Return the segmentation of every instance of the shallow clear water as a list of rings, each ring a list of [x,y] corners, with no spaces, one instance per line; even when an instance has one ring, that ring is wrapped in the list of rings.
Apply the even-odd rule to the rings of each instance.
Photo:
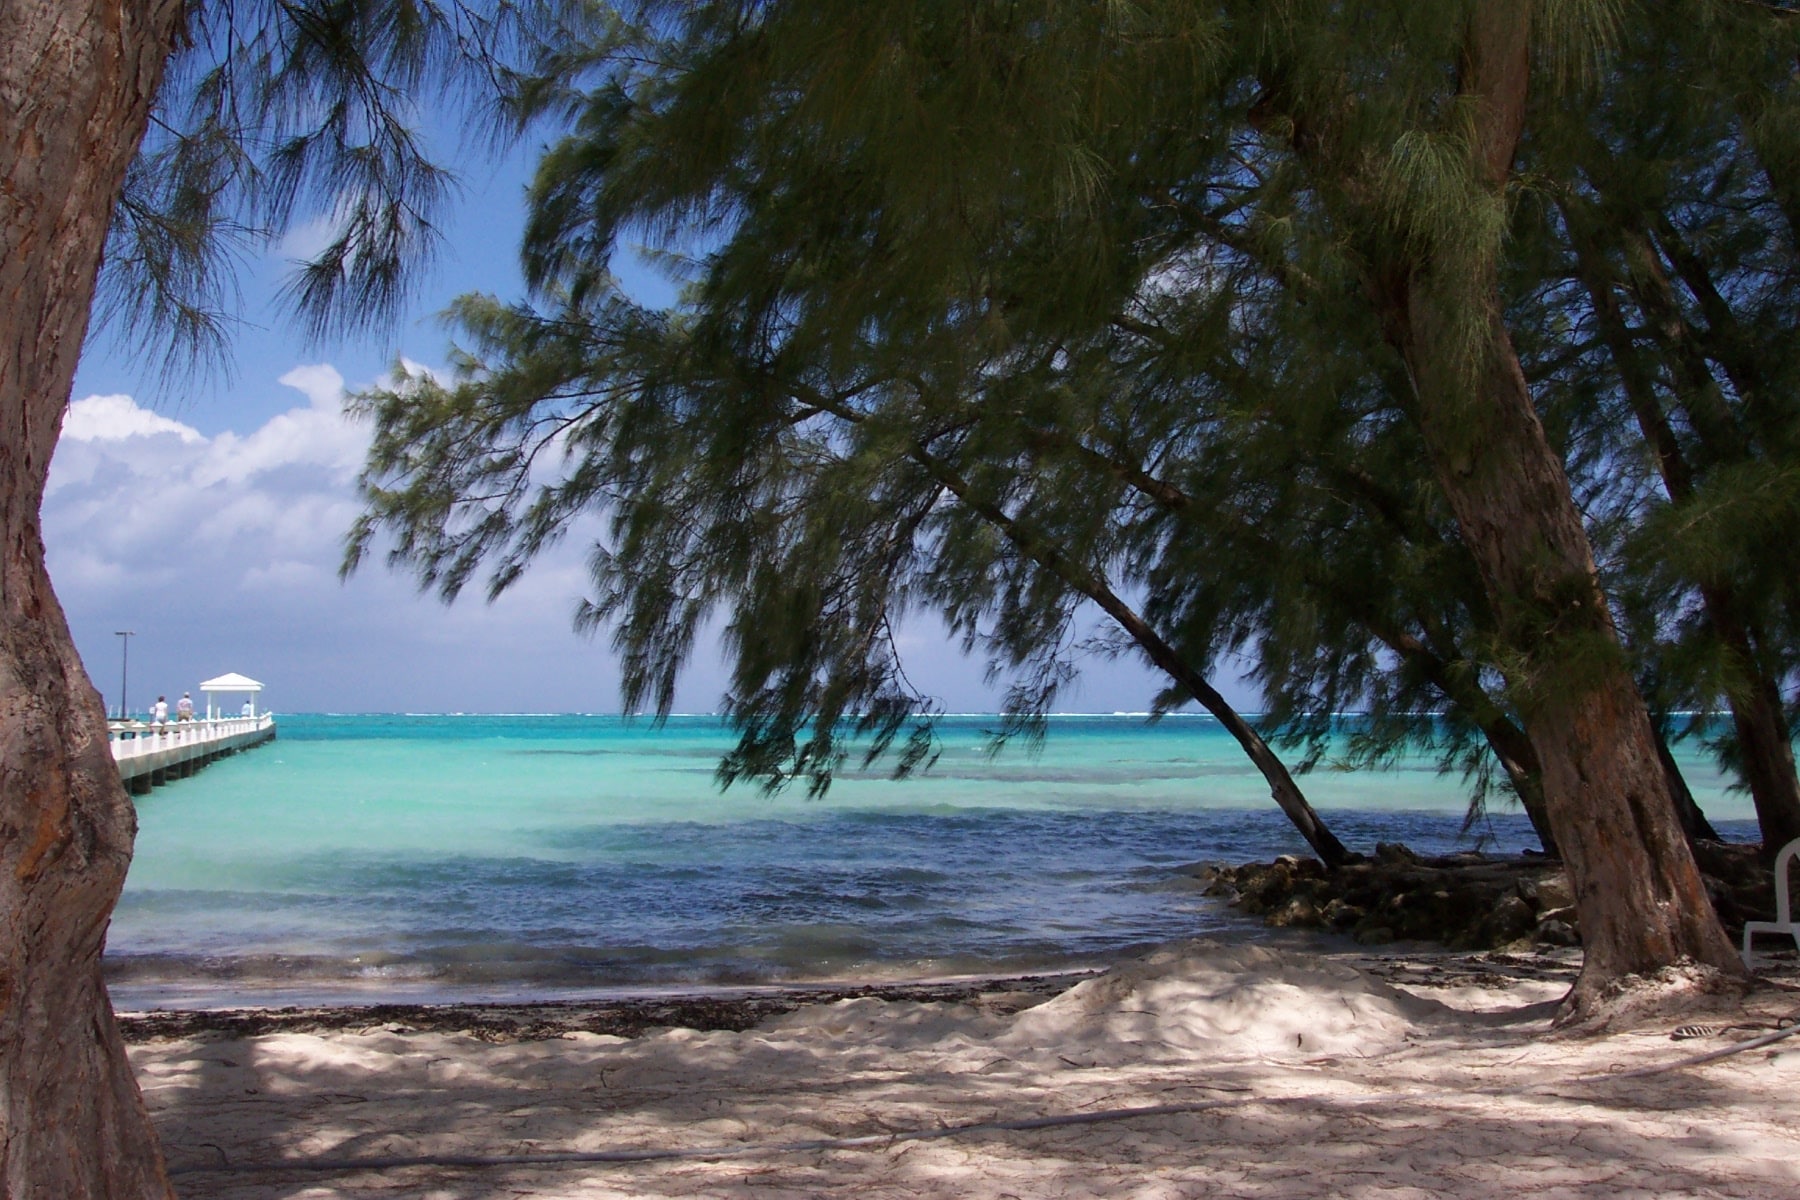
[[[109,974],[121,1006],[334,1000],[367,989],[413,997],[550,995],[674,985],[1052,968],[1094,962],[1162,939],[1231,931],[1249,937],[1256,926],[1199,893],[1174,868],[1197,861],[1244,861],[1306,851],[1233,741],[1210,718],[1056,717],[1040,753],[985,754],[983,735],[993,718],[947,718],[938,765],[911,781],[846,771],[825,799],[714,786],[713,769],[732,738],[714,717],[674,718],[663,727],[606,716],[282,716],[277,741],[140,797],[138,850],[109,937]],[[1395,840],[1429,852],[1476,844],[1509,851],[1534,843],[1521,816],[1503,812],[1459,837],[1465,793],[1423,760],[1384,771],[1316,771],[1302,783],[1337,834],[1355,849]],[[1730,836],[1751,836],[1750,809],[1705,765],[1683,761],[1702,804]]]

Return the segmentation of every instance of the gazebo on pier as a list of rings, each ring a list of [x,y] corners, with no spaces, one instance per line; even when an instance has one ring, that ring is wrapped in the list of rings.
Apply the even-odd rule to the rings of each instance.
[[[114,722],[109,731],[110,748],[121,779],[133,794],[140,795],[173,778],[185,778],[214,759],[268,742],[276,737],[275,723],[271,714],[256,715],[256,697],[264,685],[241,674],[228,673],[198,685],[207,698],[205,720],[146,725],[133,722]],[[249,715],[216,714],[215,694],[236,693],[249,695]]]
[[[256,714],[256,696],[263,688],[264,684],[237,673],[228,673],[200,683],[199,688],[206,697],[206,715],[209,720],[216,716],[233,715],[222,712],[215,713],[214,694],[249,694],[250,714],[253,718]]]

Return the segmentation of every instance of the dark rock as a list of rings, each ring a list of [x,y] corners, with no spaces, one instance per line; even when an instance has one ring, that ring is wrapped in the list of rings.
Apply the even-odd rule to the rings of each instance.
[[[1266,921],[1269,925],[1280,927],[1316,928],[1320,923],[1319,912],[1308,897],[1297,895],[1280,908],[1267,916]]]
[[[1540,855],[1499,857],[1468,853],[1432,857],[1419,855],[1400,845],[1383,843],[1374,856],[1328,870],[1316,859],[1285,856],[1271,863],[1219,867],[1204,874],[1207,894],[1235,903],[1246,914],[1265,915],[1272,924],[1353,931],[1359,940],[1423,939],[1466,950],[1505,948],[1532,937],[1557,945],[1579,945],[1579,933],[1568,878],[1558,862]],[[1740,936],[1744,919],[1769,919],[1773,908],[1772,874],[1757,845],[1702,843],[1695,849],[1710,898],[1733,938]]]
[[[1241,899],[1241,894],[1237,887],[1222,879],[1215,879],[1207,883],[1202,894],[1211,897],[1224,898],[1229,904],[1236,905]]]
[[[1537,884],[1539,910],[1571,907],[1573,903],[1573,895],[1565,876],[1559,871],[1541,880]]]
[[[1510,943],[1531,933],[1537,924],[1537,917],[1532,905],[1514,893],[1503,897],[1483,921],[1481,927],[1481,941],[1491,945]]]
[[[1580,938],[1575,928],[1565,921],[1550,919],[1539,923],[1535,936],[1539,943],[1557,946],[1576,946],[1580,944]]]

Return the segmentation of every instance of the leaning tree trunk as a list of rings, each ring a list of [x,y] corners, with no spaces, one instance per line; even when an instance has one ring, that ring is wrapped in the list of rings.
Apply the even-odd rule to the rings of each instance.
[[[1387,295],[1388,328],[1417,382],[1419,419],[1428,454],[1491,598],[1505,643],[1522,656],[1526,677],[1520,710],[1542,766],[1547,813],[1569,872],[1585,946],[1584,965],[1565,1012],[1577,1018],[1595,1010],[1613,982],[1690,960],[1733,974],[1742,968],[1712,909],[1674,809],[1645,706],[1624,660],[1566,476],[1539,420],[1503,319],[1494,269],[1472,281],[1466,271],[1427,260],[1413,265]],[[1519,0],[1475,7],[1461,80],[1463,95],[1473,100],[1476,165],[1496,193],[1505,186],[1524,120],[1530,67],[1530,3]],[[1455,361],[1447,348],[1472,342],[1471,360]]]
[[[1502,713],[1484,712],[1478,724],[1492,752],[1502,768],[1546,854],[1552,857],[1560,857],[1544,796],[1542,772],[1536,750],[1523,730]]]
[[[1694,842],[1701,840],[1718,842],[1723,840],[1696,801],[1674,756],[1665,733],[1653,723],[1653,729],[1658,754],[1677,814],[1691,848]]]
[[[160,1149],[130,1068],[100,975],[104,936],[130,857],[136,819],[108,751],[102,703],[83,670],[45,569],[38,514],[50,461],[81,349],[109,217],[140,138],[184,7],[182,0],[8,0],[0,30],[0,725],[0,1193],[12,1198],[171,1197]]]
[[[1001,507],[975,493],[966,480],[923,445],[917,445],[911,456],[939,483],[980,516],[1030,559],[1100,607],[1139,647],[1151,663],[1175,680],[1232,735],[1270,786],[1270,796],[1326,866],[1336,868],[1355,860],[1353,855],[1327,827],[1273,749],[1196,670],[1100,577],[1049,539],[1045,539],[1007,514]]]

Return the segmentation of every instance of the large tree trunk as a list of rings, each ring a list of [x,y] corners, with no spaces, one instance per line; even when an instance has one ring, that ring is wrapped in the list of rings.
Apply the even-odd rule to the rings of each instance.
[[[1416,379],[1419,421],[1432,464],[1489,593],[1505,641],[1525,665],[1521,713],[1541,764],[1548,816],[1571,878],[1586,954],[1566,1012],[1578,1018],[1593,1009],[1614,981],[1690,960],[1733,974],[1742,968],[1712,910],[1672,803],[1647,712],[1622,655],[1565,473],[1538,419],[1502,316],[1495,273],[1471,280],[1466,270],[1426,259],[1395,280],[1385,305],[1391,334]],[[1530,3],[1477,5],[1472,16],[1461,90],[1474,101],[1476,164],[1496,193],[1505,186],[1524,120],[1530,70]],[[1454,347],[1474,345],[1460,361]]]
[[[1548,819],[1571,878],[1587,953],[1570,1011],[1582,1014],[1607,985],[1625,975],[1646,973],[1688,958],[1735,974],[1741,967],[1710,906],[1674,806],[1647,713],[1619,648],[1566,479],[1529,402],[1525,381],[1497,316],[1473,406],[1451,400],[1431,349],[1441,337],[1429,284],[1411,289],[1409,351],[1419,380],[1422,424],[1433,464],[1502,619],[1503,638],[1524,655],[1528,676],[1520,709],[1541,766]],[[1479,452],[1469,442],[1472,422],[1481,430]]]
[[[45,570],[38,515],[49,463],[73,381],[110,214],[143,131],[184,6],[180,1],[8,0],[0,33],[0,488],[0,1191],[12,1198],[172,1197],[157,1142],[119,1036],[100,973],[104,935],[128,865],[136,820],[107,747],[102,703],[84,673]]]

